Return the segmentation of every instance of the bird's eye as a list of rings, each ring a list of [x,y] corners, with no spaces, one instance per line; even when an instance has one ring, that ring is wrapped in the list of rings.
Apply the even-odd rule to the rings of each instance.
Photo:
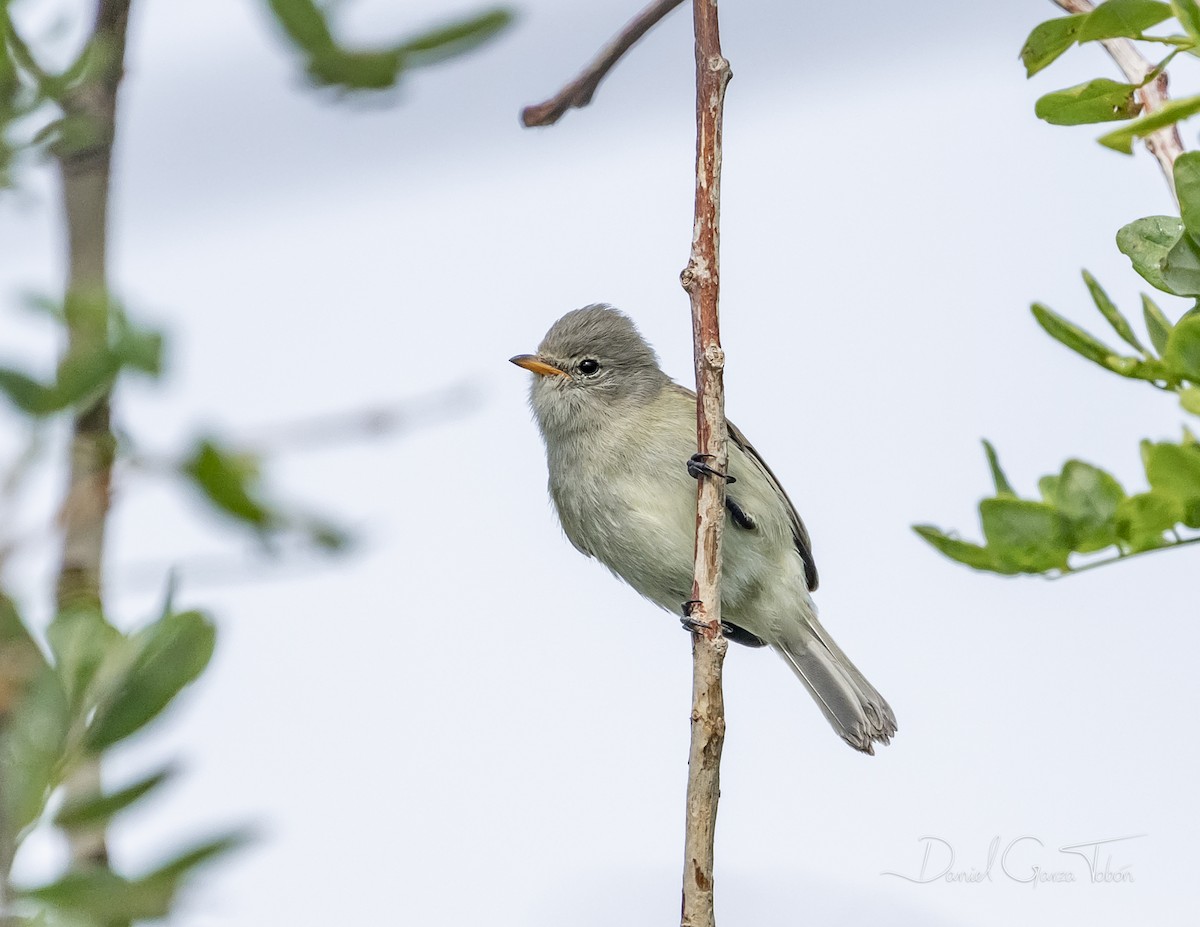
[[[590,358],[586,358],[579,363],[579,371],[583,374],[588,376],[593,375],[599,371],[600,365],[597,360]]]

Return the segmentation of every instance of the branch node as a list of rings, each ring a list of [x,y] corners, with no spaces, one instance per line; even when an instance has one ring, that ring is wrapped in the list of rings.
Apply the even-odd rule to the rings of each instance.
[[[719,344],[711,343],[705,346],[704,355],[705,361],[710,370],[717,371],[723,370],[725,363],[725,357],[724,352]]]

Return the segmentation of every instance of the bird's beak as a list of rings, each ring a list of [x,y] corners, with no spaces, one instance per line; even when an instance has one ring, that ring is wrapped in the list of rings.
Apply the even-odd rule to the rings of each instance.
[[[510,362],[540,376],[548,376],[552,375],[567,376],[566,372],[540,360],[534,355],[526,354],[510,357]]]

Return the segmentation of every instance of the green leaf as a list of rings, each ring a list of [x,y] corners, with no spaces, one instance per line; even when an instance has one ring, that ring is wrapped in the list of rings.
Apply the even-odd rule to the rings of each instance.
[[[288,37],[298,46],[311,55],[332,51],[335,45],[328,23],[323,12],[313,0],[269,0],[270,7],[276,19]]]
[[[1105,471],[1079,460],[1070,460],[1064,466],[1056,488],[1056,506],[1067,518],[1070,523],[1074,550],[1081,552],[1091,552],[1116,544],[1118,539],[1116,515],[1119,504],[1126,496],[1119,482]]]
[[[1146,474],[1151,487],[1155,493],[1175,500],[1181,513],[1180,520],[1189,527],[1200,528],[1200,448],[1163,442],[1152,444],[1146,449]]]
[[[1164,350],[1168,340],[1172,325],[1160,308],[1146,295],[1142,293],[1143,315],[1152,346],[1161,355]]]
[[[84,915],[89,923],[107,924],[133,921],[162,919],[170,914],[175,897],[184,879],[198,866],[244,843],[246,838],[240,834],[233,834],[205,842],[177,856],[150,873],[138,879],[126,879],[106,869],[72,872],[49,885],[19,890],[17,895],[65,911]]]
[[[1031,306],[1035,318],[1045,331],[1057,340],[1085,358],[1109,369],[1109,359],[1118,357],[1113,350],[1090,334],[1057,314],[1042,304],[1036,303]]]
[[[1169,4],[1152,0],[1107,0],[1088,14],[1077,38],[1078,43],[1121,37],[1132,38],[1139,37],[1143,31],[1171,17],[1172,12]]]
[[[1039,573],[1054,569],[1066,569],[1071,548],[1068,521],[1057,509],[1045,503],[1019,499],[993,498],[980,502],[980,516],[988,548],[1000,565],[1017,571]]]
[[[1173,179],[1181,210],[1181,219],[1185,227],[1193,234],[1200,234],[1200,152],[1185,152],[1176,159],[1173,170]]]
[[[1140,352],[1147,353],[1128,321],[1119,311],[1107,294],[1095,279],[1088,271],[1084,270],[1081,274],[1096,306],[1119,336],[1128,344]]]
[[[1141,112],[1143,106],[1136,98],[1137,86],[1100,78],[1062,90],[1049,93],[1039,98],[1035,105],[1035,116],[1053,125],[1077,125],[1107,122],[1133,118]]]
[[[1171,6],[1173,14],[1194,41],[1200,42],[1200,8],[1195,0],[1171,0]]]
[[[1040,478],[1038,482],[1039,491],[1044,502],[1056,506],[1058,502],[1058,491],[1059,475],[1047,475]]]
[[[1115,519],[1119,535],[1128,543],[1132,552],[1139,552],[1164,546],[1163,534],[1174,527],[1179,520],[1178,502],[1157,492],[1147,492],[1128,497],[1119,503]]]
[[[0,592],[0,671],[0,719],[4,718],[20,698],[25,688],[40,671],[48,666],[46,659],[13,603],[4,593]]]
[[[396,48],[405,58],[408,66],[423,66],[439,62],[474,49],[492,38],[512,23],[515,16],[507,9],[497,7],[455,22],[434,28],[409,38]]]
[[[54,395],[49,388],[23,373],[9,368],[0,368],[0,389],[17,408],[29,415],[42,416],[56,410]]]
[[[85,747],[91,752],[98,752],[137,731],[164,710],[183,688],[199,676],[211,659],[215,642],[215,629],[208,617],[198,612],[190,611],[170,615],[150,625],[135,636],[138,652],[129,669],[99,705],[84,740]]]
[[[1200,249],[1190,234],[1183,234],[1171,248],[1162,262],[1162,278],[1170,292],[1183,296],[1200,296]]]
[[[998,457],[993,445],[986,439],[982,439],[985,453],[997,496],[1008,496],[1016,498],[1016,494],[1009,483],[1005,474],[999,462]]]
[[[236,832],[205,841],[175,856],[144,877],[140,881],[148,883],[165,881],[176,882],[197,867],[217,857],[240,847],[249,841],[250,835],[244,832]]]
[[[1125,377],[1155,382],[1169,381],[1170,377],[1166,367],[1157,360],[1149,360],[1145,361],[1134,358],[1112,356],[1103,365],[1113,372]]]
[[[1117,246],[1122,253],[1129,257],[1135,270],[1154,287],[1168,293],[1173,292],[1163,279],[1162,264],[1170,250],[1183,236],[1184,226],[1178,217],[1152,216],[1137,220],[1121,228],[1117,234]]]
[[[315,518],[302,520],[300,526],[314,545],[330,553],[337,553],[345,550],[350,546],[354,539],[351,534],[340,526],[324,520]]]
[[[58,827],[72,829],[106,823],[118,813],[135,803],[172,777],[175,771],[170,767],[165,767],[157,772],[113,793],[73,798],[64,803],[55,817],[54,822]]]
[[[67,700],[56,675],[51,667],[43,667],[28,685],[0,731],[0,784],[4,806],[3,820],[11,838],[39,817],[51,790],[57,785],[56,777],[60,768],[69,721]]]
[[[21,295],[20,306],[31,313],[43,316],[60,325],[66,325],[65,310],[61,302],[45,294],[32,291],[27,291]]]
[[[1170,101],[1161,108],[1101,137],[1098,141],[1104,146],[1123,153],[1132,154],[1134,138],[1143,138],[1162,128],[1172,125],[1181,120],[1200,112],[1200,95]]]
[[[1200,416],[1200,387],[1194,386],[1190,386],[1179,390],[1180,403],[1182,408],[1191,414]]]
[[[1179,378],[1188,380],[1196,384],[1200,384],[1200,316],[1184,317],[1169,333],[1163,355],[1163,360],[1169,369]]]
[[[381,90],[394,86],[405,69],[438,62],[470,50],[489,40],[512,21],[512,13],[505,9],[495,8],[416,35],[395,44],[378,48],[352,48],[337,41],[324,10],[312,0],[269,0],[272,10],[287,36],[306,55],[309,77],[318,85],[339,87],[346,90]]]
[[[197,486],[216,507],[227,514],[262,530],[271,526],[276,519],[272,512],[256,496],[257,474],[253,464],[243,457],[221,448],[213,441],[207,439],[200,441],[194,454],[183,466],[183,472],[194,480]]]
[[[932,525],[914,525],[914,531],[941,553],[951,559],[975,569],[1010,574],[1017,571],[1002,567],[996,563],[995,559],[987,548],[948,535]]]
[[[85,694],[101,666],[108,660],[120,657],[117,651],[124,651],[127,642],[122,634],[105,619],[97,606],[90,604],[76,604],[60,612],[47,628],[47,638],[55,658],[57,672],[73,710],[78,711],[83,707]]]
[[[17,890],[17,895],[66,912],[76,912],[86,917],[89,924],[118,924],[138,920],[152,920],[166,917],[169,913],[177,885],[168,879],[149,882],[128,880],[105,868],[86,871],[71,872],[54,882],[44,886]]]
[[[65,710],[54,696],[53,672],[11,600],[0,591],[0,829],[0,846],[14,844],[18,832],[39,813],[49,787],[66,721],[59,715],[65,715]]]
[[[56,382],[54,386],[55,400],[54,412],[82,402],[111,387],[121,367],[121,358],[106,345],[94,351],[69,354],[60,365]]]
[[[124,325],[113,347],[113,353],[118,363],[123,367],[141,372],[154,377],[161,376],[164,338],[160,332]]]
[[[337,48],[330,51],[318,54],[310,59],[308,67],[309,77],[318,85],[339,87],[349,90],[383,90],[394,85],[403,69],[404,61],[403,55],[395,49],[368,51],[350,51]]]
[[[1087,18],[1087,14],[1077,14],[1069,16],[1057,18],[1041,23],[1032,30],[1021,51],[1020,56],[1029,77],[1043,69],[1065,52],[1075,41]]]

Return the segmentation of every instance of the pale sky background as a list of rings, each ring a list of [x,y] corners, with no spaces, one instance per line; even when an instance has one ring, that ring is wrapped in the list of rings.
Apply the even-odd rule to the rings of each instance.
[[[304,88],[298,67],[255,2],[137,3],[122,101],[113,222],[115,284],[129,306],[170,331],[170,373],[160,388],[123,388],[119,421],[144,448],[169,453],[204,428],[249,441],[268,425],[407,399],[466,380],[481,398],[469,413],[392,438],[285,456],[270,466],[274,491],[355,526],[360,547],[342,560],[271,566],[176,487],[133,472],[121,477],[110,549],[113,618],[131,626],[150,613],[169,565],[181,567],[181,604],[211,608],[222,630],[214,667],[162,724],[123,752],[110,772],[115,783],[179,756],[186,774],[115,831],[116,860],[136,870],[187,839],[246,822],[258,826],[258,843],[204,873],[176,922],[187,927],[360,923],[525,927],[671,924],[678,916],[690,682],[689,640],[677,625],[563,540],[546,496],[543,453],[526,405],[527,375],[510,366],[564,310],[607,300],[632,314],[678,380],[691,377],[688,303],[676,280],[690,245],[693,141],[691,18],[681,10],[639,46],[603,86],[593,106],[541,132],[518,128],[518,108],[553,93],[633,13],[637,3],[524,1],[518,26],[482,53],[415,75],[387,99],[350,106]],[[908,527],[927,520],[978,537],[975,503],[989,488],[979,437],[991,437],[1021,491],[1077,455],[1141,488],[1138,438],[1177,438],[1183,415],[1169,398],[1091,367],[1045,337],[1027,311],[1036,298],[1100,332],[1078,272],[1087,265],[1123,306],[1137,308],[1138,280],[1112,242],[1120,224],[1174,208],[1150,158],[1126,159],[1093,143],[1098,130],[1048,128],[1031,112],[1038,94],[1114,71],[1098,51],[1077,51],[1028,83],[1016,55],[1030,27],[1058,12],[1050,2],[774,4],[759,0],[722,9],[723,45],[736,73],[727,100],[722,296],[729,413],[772,463],[810,527],[823,582],[817,599],[827,625],[898,712],[899,737],[872,760],[845,748],[781,660],[735,647],[727,663],[728,732],[717,843],[717,916],[726,926],[1194,923],[1198,754],[1187,721],[1195,701],[1194,554],[1169,552],[1055,583],[979,575],[937,557]],[[59,286],[61,263],[51,180],[33,171],[20,198],[0,203],[0,297]],[[917,885],[882,873],[917,875],[926,836],[954,847],[954,871],[984,870],[990,842],[1017,843],[1009,868],[1073,873],[1074,884],[1019,885],[994,866],[990,883]],[[356,36],[389,38],[471,6],[355,0],[342,6]],[[45,325],[10,308],[3,313],[3,358],[52,352]],[[1099,855],[1134,882],[1089,885],[1085,862],[1058,847],[1138,835]],[[44,614],[47,546],[12,562],[8,580]],[[217,556],[242,569],[241,582],[209,583],[196,565]],[[55,850],[35,845],[20,870],[33,879]],[[14,419],[4,412],[0,452],[12,454]],[[1194,68],[1175,77],[1179,96],[1200,80]],[[45,15],[51,0],[24,1],[28,15]],[[46,499],[62,474],[44,474]]]

